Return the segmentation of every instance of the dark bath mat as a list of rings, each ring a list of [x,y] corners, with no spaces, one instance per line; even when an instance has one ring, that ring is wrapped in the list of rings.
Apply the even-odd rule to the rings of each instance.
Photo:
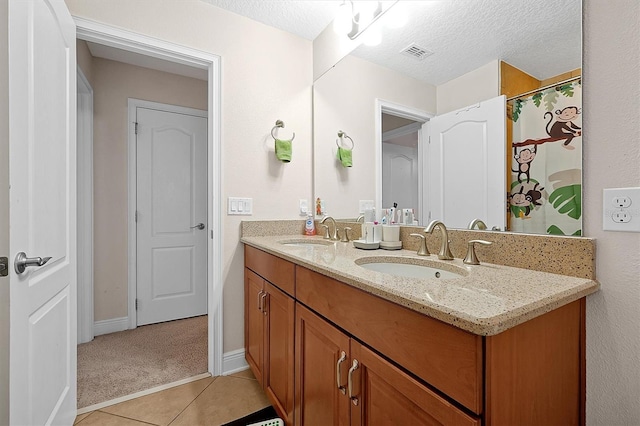
[[[251,424],[273,419],[278,417],[278,416],[275,410],[271,405],[260,410],[241,418],[225,424],[222,426],[245,426]]]

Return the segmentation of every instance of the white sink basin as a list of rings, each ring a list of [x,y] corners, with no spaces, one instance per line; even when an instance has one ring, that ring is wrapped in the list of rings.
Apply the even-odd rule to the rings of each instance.
[[[402,277],[415,278],[428,278],[449,279],[458,278],[467,275],[466,271],[456,266],[453,267],[460,270],[455,272],[449,270],[445,270],[426,263],[416,264],[399,263],[396,261],[388,259],[382,259],[378,260],[373,257],[368,259],[360,259],[357,263],[360,267],[374,271]]]
[[[279,243],[287,246],[300,247],[324,247],[328,246],[333,245],[333,242],[324,240],[308,240],[299,239],[295,240],[289,240],[281,241]]]

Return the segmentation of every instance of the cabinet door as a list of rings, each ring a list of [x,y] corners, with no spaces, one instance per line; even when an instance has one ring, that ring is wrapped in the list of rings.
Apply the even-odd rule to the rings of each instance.
[[[245,303],[245,357],[258,382],[262,385],[263,383],[264,322],[263,305],[264,284],[264,280],[245,267],[245,287],[244,291]]]
[[[295,320],[295,300],[265,280],[265,290],[267,294],[266,305],[266,329],[264,369],[263,374],[265,391],[278,412],[282,415],[288,425],[293,425],[294,391],[294,342]]]
[[[350,421],[349,406],[349,400],[346,395],[347,377],[347,372],[349,365],[349,337],[326,321],[310,311],[301,304],[296,304],[296,405],[295,412],[296,420],[295,425],[302,426],[348,425]]]
[[[372,425],[480,425],[480,421],[467,415],[436,394],[404,372],[354,340],[351,340],[352,367],[349,372],[353,385],[349,392],[351,399],[351,422],[352,426]]]

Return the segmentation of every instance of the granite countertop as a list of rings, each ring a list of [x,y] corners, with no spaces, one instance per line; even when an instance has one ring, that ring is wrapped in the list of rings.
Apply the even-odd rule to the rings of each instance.
[[[494,335],[550,311],[598,291],[599,283],[593,280],[486,263],[476,266],[464,264],[460,258],[449,261],[439,261],[436,256],[417,256],[414,250],[362,250],[354,248],[353,243],[330,242],[319,237],[305,237],[298,235],[242,237],[241,242],[347,284],[475,334],[486,336]],[[394,258],[398,263],[423,264],[462,274],[455,278],[406,278],[373,271],[360,267],[357,263],[366,263],[374,258]],[[300,246],[283,244],[283,242],[310,241],[329,245]]]

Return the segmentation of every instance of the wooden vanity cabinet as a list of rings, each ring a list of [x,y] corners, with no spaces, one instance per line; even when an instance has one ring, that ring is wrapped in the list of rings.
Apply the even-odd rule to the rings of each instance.
[[[252,371],[278,413],[288,425],[293,425],[294,395],[294,341],[295,319],[295,299],[276,285],[283,282],[285,287],[291,282],[289,289],[293,290],[295,270],[294,265],[247,246],[245,250],[245,357]],[[266,274],[273,282],[263,278]],[[274,273],[275,264],[278,272]]]
[[[479,425],[481,421],[466,414],[397,367],[305,307],[298,302],[296,309],[296,388],[295,425],[315,426],[334,425],[339,426],[392,425]]]
[[[245,337],[246,359],[281,417],[290,425],[352,425],[395,424],[454,425],[585,425],[585,297],[540,315],[496,335],[484,337],[465,331],[318,273],[247,246],[245,250]],[[349,397],[349,371],[352,367],[352,395],[357,401]]]
[[[327,425],[346,426],[350,425],[350,402],[346,393],[347,385],[347,372],[350,366],[350,340],[349,336],[299,303],[296,306],[296,347],[295,378],[296,382],[295,393],[295,424],[309,426],[323,426]]]

